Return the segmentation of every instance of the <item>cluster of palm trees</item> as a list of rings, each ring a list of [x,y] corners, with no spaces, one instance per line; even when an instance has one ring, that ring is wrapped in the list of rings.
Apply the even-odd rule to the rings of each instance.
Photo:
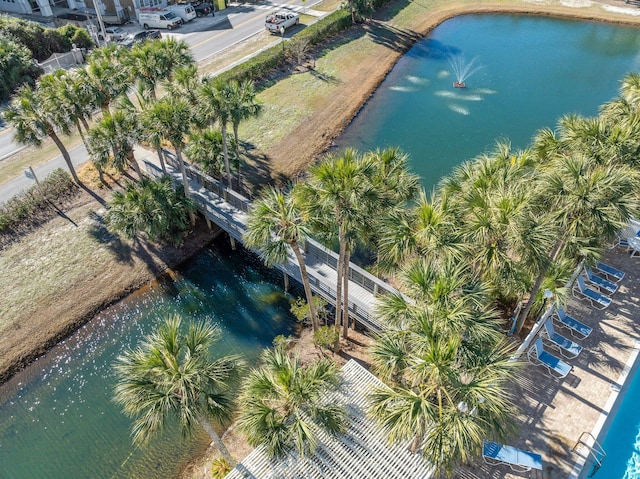
[[[408,173],[405,156],[395,149],[360,154],[352,149],[325,158],[309,171],[308,180],[295,184],[286,194],[272,189],[254,203],[245,240],[248,246],[258,249],[269,263],[284,261],[289,247],[298,259],[308,300],[311,293],[300,249],[311,234],[330,243],[337,240],[339,251],[338,278],[335,325],[342,324],[345,337],[349,323],[346,269],[354,245],[361,243],[375,253],[379,270],[394,273],[406,295],[383,296],[377,314],[387,328],[377,336],[372,352],[373,369],[388,385],[373,392],[370,413],[380,421],[392,440],[411,441],[411,450],[421,452],[439,473],[447,474],[479,451],[484,437],[502,437],[508,432],[512,411],[508,387],[518,363],[509,361],[510,350],[504,339],[504,322],[519,301],[525,305],[513,319],[518,333],[528,316],[543,305],[541,290],[551,289],[560,301],[565,297],[564,285],[579,260],[595,261],[619,229],[640,211],[640,76],[632,73],[623,80],[620,96],[602,107],[594,119],[571,115],[559,119],[557,130],[539,130],[530,147],[515,152],[503,141],[494,151],[459,166],[428,195],[417,190],[415,177]]]
[[[134,156],[134,145],[147,143],[156,149],[162,168],[166,172],[162,149],[166,143],[173,148],[181,166],[185,148],[188,144],[190,154],[202,163],[209,173],[220,174],[223,164],[227,184],[232,187],[232,164],[239,173],[240,157],[238,126],[243,120],[259,114],[260,109],[252,83],[218,82],[211,78],[199,78],[195,63],[184,42],[169,39],[139,44],[130,49],[112,45],[95,50],[90,55],[86,67],[68,71],[60,70],[41,77],[34,88],[26,85],[17,92],[5,114],[6,119],[16,130],[16,140],[20,143],[39,146],[44,138],[50,137],[59,149],[75,181],[79,181],[68,152],[59,135],[68,134],[76,127],[101,177],[104,169],[110,166],[120,171],[133,167],[141,179],[142,173]],[[232,125],[233,139],[226,131]],[[188,184],[185,177],[185,191],[188,197]],[[159,95],[161,88],[165,95]]]
[[[563,116],[555,130],[540,130],[529,148],[513,151],[507,143],[499,143],[494,151],[456,167],[429,195],[419,191],[417,178],[408,171],[407,157],[395,148],[364,153],[349,149],[324,158],[286,192],[270,189],[251,207],[245,242],[271,263],[284,261],[290,249],[298,260],[309,305],[313,305],[302,252],[311,235],[339,248],[335,326],[348,335],[348,265],[355,246],[361,244],[376,255],[378,269],[394,274],[404,294],[381,297],[376,314],[386,326],[371,349],[373,369],[387,384],[372,391],[370,412],[394,441],[410,441],[412,451],[423,454],[437,473],[448,474],[459,464],[478,454],[483,438],[504,436],[508,431],[513,411],[508,387],[518,364],[509,360],[510,351],[503,334],[504,321],[518,302],[527,303],[514,323],[518,332],[528,315],[542,304],[540,290],[549,289],[562,301],[565,281],[578,261],[597,259],[604,246],[627,221],[640,213],[640,75],[630,74],[623,81],[620,96],[602,106],[597,117]],[[295,392],[304,392],[304,400],[314,401],[335,384],[335,371],[323,363],[311,366],[313,374],[279,348],[266,352],[262,368],[250,373],[241,394],[243,410],[240,423],[253,444],[263,444],[275,455],[296,447],[302,454],[313,451],[315,427],[331,426],[336,433],[345,426],[340,410],[313,415],[327,405],[308,406]],[[171,410],[163,395],[185,399],[186,393],[169,388],[145,403],[137,396],[120,398],[123,404],[137,402],[146,406],[130,411],[147,415],[157,407],[164,413]],[[151,366],[142,377],[120,365],[123,381],[133,378],[136,386],[152,387],[156,376]],[[161,369],[172,363],[164,353],[148,353],[162,362]],[[311,306],[312,327],[318,327],[316,314]],[[186,367],[177,366],[175,377],[180,379]],[[132,362],[133,353],[120,359],[123,364]],[[156,418],[151,416],[145,421],[155,427]],[[296,420],[311,420],[314,426]],[[193,353],[182,355],[187,362]]]

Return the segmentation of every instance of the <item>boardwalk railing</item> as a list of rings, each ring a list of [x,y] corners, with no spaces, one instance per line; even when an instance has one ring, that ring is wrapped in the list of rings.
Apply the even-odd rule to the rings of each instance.
[[[235,239],[242,242],[242,238],[246,230],[245,222],[251,205],[250,201],[239,193],[228,188],[217,180],[207,175],[195,167],[185,162],[187,177],[201,188],[191,190],[191,195],[204,215]],[[350,262],[348,274],[350,282],[350,293],[354,291],[354,285],[369,293],[370,300],[364,299],[357,294],[350,294],[349,300],[349,310],[352,317],[358,320],[370,329],[380,330],[382,326],[372,315],[375,298],[385,294],[400,294],[396,289],[354,264]],[[325,265],[335,272],[337,268],[338,254],[311,238],[306,244],[304,254],[306,264]],[[313,291],[334,303],[336,296],[335,277],[332,281],[312,268],[308,268],[311,287]],[[288,263],[275,266],[301,283],[301,276],[297,262],[292,257]],[[164,152],[168,162],[176,171],[172,176],[175,182],[179,183],[179,165],[174,155]],[[163,174],[155,164],[145,161],[147,173],[154,177],[159,177]]]

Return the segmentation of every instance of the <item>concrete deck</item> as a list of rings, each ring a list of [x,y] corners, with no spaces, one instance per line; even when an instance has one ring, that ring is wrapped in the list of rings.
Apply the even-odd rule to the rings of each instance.
[[[527,477],[550,479],[570,477],[577,460],[586,453],[585,448],[571,451],[583,432],[592,432],[601,415],[605,411],[608,400],[617,389],[616,384],[640,337],[640,311],[638,304],[640,293],[640,258],[632,258],[622,247],[607,252],[603,261],[627,273],[617,292],[612,295],[613,302],[606,310],[599,311],[591,307],[589,303],[580,301],[571,296],[566,308],[567,313],[582,322],[594,328],[590,336],[579,342],[585,347],[577,358],[565,361],[574,367],[565,379],[553,379],[546,375],[546,368],[525,363],[520,378],[514,386],[514,401],[520,413],[516,423],[517,431],[508,443],[513,446],[541,454],[543,458],[544,472],[515,473],[507,465],[489,466],[480,460],[469,467],[460,468],[453,477],[463,479],[507,479]],[[580,477],[585,477],[591,465],[588,461]],[[565,330],[558,331],[570,337]],[[521,359],[526,362],[526,354]],[[557,351],[549,350],[556,355]]]

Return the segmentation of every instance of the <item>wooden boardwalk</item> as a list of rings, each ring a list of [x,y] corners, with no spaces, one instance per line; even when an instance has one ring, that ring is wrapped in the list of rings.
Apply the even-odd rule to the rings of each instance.
[[[229,189],[213,178],[206,175],[185,162],[189,179],[191,197],[196,201],[199,211],[209,220],[227,232],[229,236],[241,242],[246,229],[249,208],[251,204],[249,200],[235,191]],[[381,324],[373,318],[373,313],[377,299],[380,295],[389,293],[400,294],[396,289],[351,262],[349,268],[349,307],[350,317],[358,321],[371,330],[381,330]],[[307,268],[312,290],[331,303],[335,304],[336,294],[338,254],[311,239],[307,244],[303,255]],[[275,266],[287,275],[301,282],[300,270],[293,252],[289,251],[288,263]],[[182,184],[182,178],[177,161],[171,154],[165,152],[167,171],[176,184]],[[158,178],[162,173],[158,165],[151,161],[143,160],[148,174]]]

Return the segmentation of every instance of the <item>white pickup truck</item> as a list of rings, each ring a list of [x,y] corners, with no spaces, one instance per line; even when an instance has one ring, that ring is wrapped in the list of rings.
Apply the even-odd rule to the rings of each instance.
[[[276,33],[283,34],[286,29],[292,26],[299,24],[299,14],[292,12],[278,12],[267,15],[265,23],[265,28],[272,33]]]

